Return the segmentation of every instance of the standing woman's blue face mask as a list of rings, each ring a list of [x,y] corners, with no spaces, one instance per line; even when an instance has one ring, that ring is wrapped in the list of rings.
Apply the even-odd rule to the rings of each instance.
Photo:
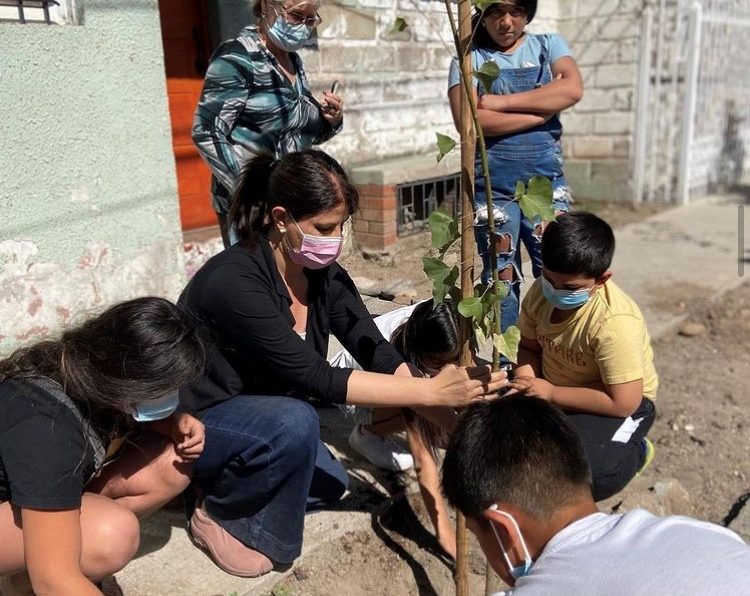
[[[315,27],[320,21],[320,17],[316,14],[312,16],[308,16],[293,10],[286,10],[283,6],[279,7],[272,0],[268,0],[268,4],[275,12],[276,17],[272,25],[267,28],[267,36],[274,45],[288,52],[292,52],[300,49],[311,36]]]
[[[137,422],[149,422],[163,419],[168,417],[174,413],[179,404],[179,391],[175,390],[157,398],[143,401],[136,404],[132,416]]]

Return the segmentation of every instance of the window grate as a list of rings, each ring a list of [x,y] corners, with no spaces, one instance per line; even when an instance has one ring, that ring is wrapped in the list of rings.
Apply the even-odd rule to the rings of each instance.
[[[32,18],[25,12],[28,9],[42,10],[43,22],[50,26],[53,22],[50,15],[50,6],[59,6],[59,2],[55,0],[0,0],[0,7],[15,7],[17,10],[17,18],[13,18],[20,24],[25,24],[30,21],[39,23],[38,19]]]
[[[427,221],[431,213],[439,207],[456,217],[460,214],[459,187],[459,173],[450,176],[427,179],[405,184],[398,185],[397,189],[398,205],[398,216],[397,229],[399,237],[407,236],[418,233],[427,229]]]

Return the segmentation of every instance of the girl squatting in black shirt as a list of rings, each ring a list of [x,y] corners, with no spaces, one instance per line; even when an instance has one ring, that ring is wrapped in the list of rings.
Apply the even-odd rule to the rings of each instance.
[[[174,413],[178,403],[177,388],[197,375],[205,363],[205,349],[190,316],[168,301],[160,298],[141,298],[113,306],[100,315],[64,333],[59,340],[44,341],[18,351],[0,363],[0,588],[4,594],[28,593],[89,595],[102,593],[94,583],[124,567],[136,553],[139,541],[138,517],[154,511],[183,491],[189,482],[191,463],[202,452],[204,440],[203,424],[188,414]]]

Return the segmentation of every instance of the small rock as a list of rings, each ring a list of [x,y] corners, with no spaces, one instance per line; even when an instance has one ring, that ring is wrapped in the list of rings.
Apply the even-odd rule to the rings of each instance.
[[[695,430],[695,426],[692,424],[687,424],[684,426],[684,430],[690,433],[694,431]]]
[[[682,325],[678,332],[681,335],[687,337],[692,337],[704,334],[706,332],[706,328],[703,324],[694,322],[687,322]]]
[[[352,278],[352,280],[360,294],[367,296],[371,296],[376,297],[380,295],[384,285],[382,281],[376,280],[362,276],[357,276]]]
[[[694,508],[689,495],[682,485],[675,479],[667,479],[654,483],[645,477],[640,477],[633,480],[624,490],[599,504],[600,510],[611,513],[613,507],[617,506],[616,513],[622,513],[637,508],[642,508],[658,515],[694,515]]]
[[[395,257],[392,252],[385,250],[377,250],[362,248],[362,257],[366,260],[372,261],[383,266],[395,266]]]
[[[309,574],[308,573],[304,567],[295,567],[293,571],[293,573],[295,577],[298,581],[302,581],[308,578]]]

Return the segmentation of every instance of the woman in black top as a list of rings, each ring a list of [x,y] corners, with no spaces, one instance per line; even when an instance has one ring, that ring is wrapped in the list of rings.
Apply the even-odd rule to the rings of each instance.
[[[195,467],[194,478],[205,498],[191,518],[192,537],[227,572],[250,577],[270,571],[274,563],[289,564],[300,554],[304,514],[308,508],[339,499],[347,487],[347,474],[319,439],[317,413],[301,398],[312,397],[331,402],[376,406],[462,406],[507,384],[504,373],[490,374],[486,367],[466,369],[450,365],[431,379],[412,378],[412,370],[377,329],[347,273],[335,261],[341,249],[343,223],[356,209],[359,196],[339,164],[321,151],[310,150],[285,155],[279,161],[263,156],[248,162],[235,194],[231,215],[241,242],[212,258],[197,273],[179,300],[213,331],[218,348],[212,353],[206,375],[182,389],[181,399],[206,425],[207,447]],[[329,334],[334,334],[365,370],[333,369],[326,360]]]
[[[178,495],[188,485],[191,463],[201,453],[204,441],[203,424],[188,414],[174,413],[178,404],[177,387],[199,374],[205,362],[205,347],[196,333],[193,319],[169,301],[159,298],[142,298],[113,306],[98,317],[64,333],[60,340],[39,342],[0,361],[0,589],[4,594],[29,593],[29,580],[35,594],[101,594],[94,583],[124,567],[137,552],[139,537],[138,516],[151,512]],[[129,444],[120,450],[125,438]]]

